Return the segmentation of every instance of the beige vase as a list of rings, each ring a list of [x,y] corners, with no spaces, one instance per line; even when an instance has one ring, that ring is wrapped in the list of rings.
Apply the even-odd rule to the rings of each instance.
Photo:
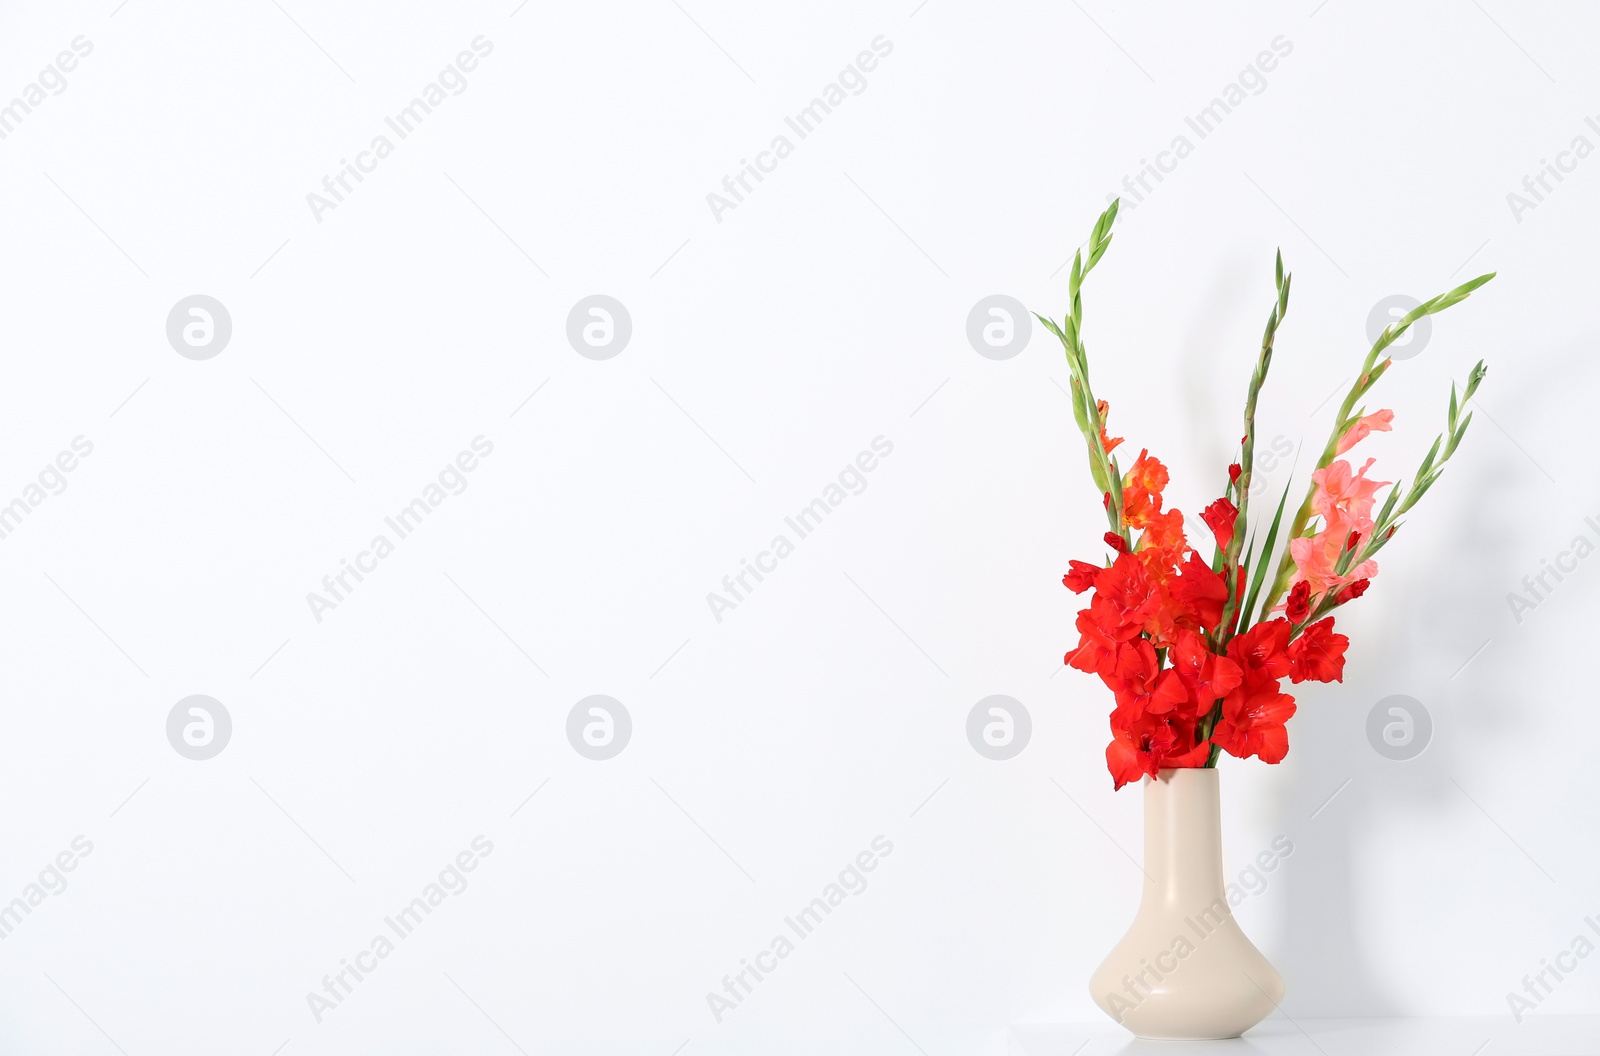
[[[1145,881],[1140,906],[1132,926],[1090,979],[1091,995],[1100,1008],[1138,1037],[1156,1039],[1212,1039],[1236,1037],[1272,1012],[1284,994],[1284,980],[1237,926],[1225,893],[1220,833],[1219,775],[1217,769],[1166,769],[1144,783],[1145,843]]]

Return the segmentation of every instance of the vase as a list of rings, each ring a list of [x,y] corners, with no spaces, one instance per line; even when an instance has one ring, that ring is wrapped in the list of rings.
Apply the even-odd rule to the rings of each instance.
[[[1237,925],[1225,891],[1220,832],[1220,801],[1217,769],[1161,769],[1157,777],[1144,779],[1145,879],[1139,910],[1130,928],[1093,975],[1089,990],[1098,1007],[1140,1038],[1198,1040],[1236,1037],[1275,1010],[1285,991],[1283,979]]]

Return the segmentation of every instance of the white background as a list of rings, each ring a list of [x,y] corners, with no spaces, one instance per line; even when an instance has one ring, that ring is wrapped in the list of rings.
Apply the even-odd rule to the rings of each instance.
[[[1109,698],[1097,681],[1059,667],[1076,601],[1059,583],[1070,557],[1097,558],[1103,521],[1070,417],[1060,346],[1039,328],[1015,359],[984,359],[965,339],[968,310],[995,292],[1062,315],[1068,259],[1107,199],[1281,34],[1293,50],[1119,227],[1084,296],[1091,362],[1117,434],[1171,466],[1169,500],[1191,516],[1220,492],[1281,246],[1296,284],[1261,413],[1262,435],[1320,446],[1377,302],[1500,271],[1380,385],[1397,430],[1367,443],[1382,480],[1408,475],[1442,425],[1450,381],[1489,360],[1479,413],[1457,458],[1385,552],[1372,592],[1339,621],[1353,641],[1344,684],[1303,686],[1284,765],[1224,760],[1225,845],[1239,868],[1281,834],[1296,850],[1238,916],[1288,979],[1290,1016],[1480,1014],[1510,1028],[1506,997],[1599,913],[1592,613],[1600,566],[1586,561],[1518,623],[1506,597],[1600,518],[1594,469],[1596,158],[1518,217],[1506,197],[1600,116],[1593,5],[1486,2],[1184,5],[901,3],[343,4],[103,0],[0,8],[0,101],[20,92],[79,34],[94,51],[0,143],[0,504],[17,497],[80,434],[94,450],[1,544],[0,900],[15,898],[80,833],[95,849],[0,945],[0,1050],[8,1053],[909,1052],[1003,1052],[1006,1023],[1097,1020],[1085,980],[1131,919],[1138,893],[1139,791],[1113,792],[1102,762]],[[480,833],[495,846],[469,880],[319,1025],[305,1000]],[[895,848],[854,895],[719,1024],[706,999],[879,834]],[[336,609],[314,620],[306,599],[480,434],[494,453]],[[494,51],[342,204],[314,219],[308,196],[481,33]],[[797,551],[718,623],[705,600],[881,434],[894,451]],[[706,199],[881,34],[893,53],[737,207],[716,218]],[[1403,764],[1380,757],[1364,733],[1373,704],[1397,693],[1424,703],[1435,725],[1427,751]],[[964,733],[974,702],[1002,692],[1027,706],[1033,739],[1012,761],[981,758]],[[564,336],[569,309],[594,292],[626,304],[634,336],[613,360],[582,358]],[[215,359],[180,358],[165,336],[171,307],[198,292],[227,305],[234,334]],[[584,759],[565,735],[572,705],[599,692],[625,703],[633,739],[610,761]],[[210,761],[184,759],[165,736],[172,705],[198,692],[227,707],[233,739]],[[1600,960],[1587,960],[1533,1015],[1600,1011]]]

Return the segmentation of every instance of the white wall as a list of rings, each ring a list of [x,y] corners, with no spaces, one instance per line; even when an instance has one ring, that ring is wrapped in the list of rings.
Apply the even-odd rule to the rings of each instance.
[[[1385,480],[1409,474],[1442,422],[1449,383],[1489,360],[1478,416],[1457,459],[1387,550],[1373,591],[1339,623],[1354,640],[1343,685],[1303,687],[1285,764],[1224,762],[1227,851],[1239,865],[1284,834],[1296,851],[1238,914],[1289,979],[1291,1015],[1508,1013],[1505,996],[1598,915],[1592,615],[1600,564],[1586,560],[1518,623],[1506,597],[1581,535],[1600,542],[1593,314],[1600,158],[1585,158],[1536,208],[1515,213],[1506,195],[1580,135],[1600,147],[1592,5],[1303,3],[1298,5],[900,4],[411,4],[97,2],[3,7],[0,101],[22,90],[79,34],[93,49],[0,143],[0,503],[18,497],[80,435],[94,450],[0,542],[4,704],[0,900],[18,897],[81,834],[94,848],[0,943],[0,1048],[9,1053],[410,1052],[995,1052],[1010,1021],[1097,1020],[1085,981],[1134,911],[1139,792],[1113,793],[1102,763],[1108,694],[1061,664],[1075,603],[1058,581],[1070,557],[1096,556],[1103,524],[1068,412],[1060,347],[1040,329],[1015,359],[981,358],[964,336],[968,310],[991,293],[1063,313],[1067,259],[1113,191],[1279,37],[1293,49],[1120,225],[1084,296],[1092,364],[1118,433],[1172,466],[1170,499],[1192,516],[1220,490],[1280,245],[1297,281],[1261,414],[1263,437],[1322,443],[1331,393],[1365,353],[1368,312],[1392,293],[1426,297],[1483,270],[1501,272],[1382,382],[1397,432],[1368,442]],[[452,896],[319,1023],[305,999],[481,834],[493,847]],[[720,1024],[705,1001],[879,835],[893,845],[853,894]],[[893,446],[854,494],[719,623],[705,599],[880,436]],[[306,600],[479,435],[493,454],[319,623]],[[480,34],[493,52],[341,202],[315,216],[306,199]],[[1427,751],[1407,763],[1382,758],[1364,733],[1374,704],[1397,693],[1423,702],[1435,726]],[[633,337],[614,359],[582,358],[564,336],[573,304],[599,292],[626,304]],[[1010,761],[983,759],[965,737],[967,713],[991,693],[1024,702],[1032,740]],[[169,311],[195,293],[226,305],[233,336],[214,359],[182,358],[165,335]],[[614,759],[590,761],[567,741],[567,714],[591,693],[625,704],[632,738]],[[168,743],[168,713],[192,693],[219,700],[233,727],[220,755],[194,762]],[[880,35],[893,49],[805,140],[784,125]],[[715,216],[706,195],[782,133],[794,148],[735,208]],[[1600,961],[1589,960],[1533,1015],[1600,1011]]]

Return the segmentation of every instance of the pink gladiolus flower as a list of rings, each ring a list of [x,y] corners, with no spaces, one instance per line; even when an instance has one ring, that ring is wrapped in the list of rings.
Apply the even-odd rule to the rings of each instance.
[[[1323,520],[1322,531],[1313,536],[1291,540],[1290,551],[1295,567],[1289,586],[1307,581],[1314,599],[1329,590],[1377,576],[1378,564],[1370,559],[1355,565],[1341,575],[1337,571],[1338,561],[1350,544],[1353,533],[1358,540],[1368,537],[1375,527],[1372,515],[1376,491],[1392,482],[1372,481],[1366,475],[1376,460],[1370,459],[1357,472],[1342,458],[1312,475],[1317,488],[1313,496],[1313,509]],[[1389,428],[1386,417],[1380,428]]]
[[[1327,530],[1342,526],[1343,530],[1337,534],[1341,546],[1352,530],[1368,536],[1374,526],[1371,516],[1376,490],[1392,483],[1366,479],[1366,474],[1376,460],[1370,458],[1359,471],[1354,471],[1347,461],[1339,460],[1313,474],[1313,480],[1317,486],[1313,499],[1313,508],[1325,521]]]
[[[1336,567],[1347,535],[1341,524],[1317,535],[1293,540],[1290,544],[1290,551],[1297,568],[1290,578],[1290,587],[1302,581],[1309,582],[1312,599],[1316,599],[1326,591],[1358,580],[1374,578],[1378,571],[1377,561],[1369,559],[1348,569],[1344,575],[1337,574]]]
[[[1391,431],[1394,414],[1392,410],[1384,409],[1363,417],[1351,425],[1336,446],[1336,454],[1342,455],[1374,431]]]

